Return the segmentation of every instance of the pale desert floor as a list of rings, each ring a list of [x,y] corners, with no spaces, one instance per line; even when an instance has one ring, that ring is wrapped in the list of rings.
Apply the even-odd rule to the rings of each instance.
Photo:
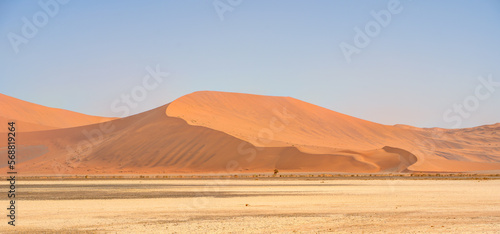
[[[18,181],[17,227],[8,227],[6,216],[7,196],[0,196],[4,214],[0,232],[67,232],[76,231],[85,232],[136,233],[140,232],[157,233],[199,233],[230,232],[236,233],[305,232],[407,232],[412,233],[435,232],[451,232],[500,233],[500,180],[354,180],[323,178],[305,179],[262,178],[258,179],[219,179],[133,180]],[[4,182],[0,189],[8,193]]]

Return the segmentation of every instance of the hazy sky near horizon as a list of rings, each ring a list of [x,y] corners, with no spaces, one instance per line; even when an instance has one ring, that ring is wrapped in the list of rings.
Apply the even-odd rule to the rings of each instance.
[[[420,127],[468,127],[500,122],[500,85],[484,85],[488,78],[500,83],[500,1],[425,1],[421,0],[381,1],[216,0],[204,1],[84,1],[72,0],[65,4],[42,6],[56,0],[25,1],[0,1],[0,93],[38,104],[94,115],[111,116],[120,115],[110,106],[114,103],[123,104],[120,98],[143,86],[142,80],[148,74],[147,67],[170,73],[157,87],[147,91],[147,96],[130,109],[131,114],[139,113],[168,103],[181,96],[199,90],[223,91],[294,97],[339,112],[383,124],[407,124]],[[349,63],[340,45],[349,45],[352,52]],[[231,9],[220,16],[214,4]],[[380,15],[379,21],[373,16],[372,11]]]

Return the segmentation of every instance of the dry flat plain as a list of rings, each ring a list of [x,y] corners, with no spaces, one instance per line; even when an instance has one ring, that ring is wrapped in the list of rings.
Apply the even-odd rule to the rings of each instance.
[[[375,179],[371,180],[327,178],[260,178],[256,179],[175,179],[153,180],[60,180],[18,181],[18,205],[16,227],[9,227],[4,214],[0,232],[85,232],[136,233],[140,232],[157,233],[198,233],[231,232],[235,233],[306,232],[453,232],[500,233],[500,180],[455,180]],[[8,206],[6,196],[1,196],[3,207]],[[8,191],[4,183],[0,189]]]

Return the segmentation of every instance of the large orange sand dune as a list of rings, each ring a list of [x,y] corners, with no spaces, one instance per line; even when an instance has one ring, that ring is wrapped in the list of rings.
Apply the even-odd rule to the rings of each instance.
[[[99,124],[92,124],[78,127],[23,133],[19,140],[19,157],[22,162],[17,165],[19,173],[28,174],[157,173],[210,173],[271,172],[275,167],[283,172],[343,172],[362,173],[419,171],[454,172],[500,170],[500,124],[458,130],[436,129],[423,129],[406,126],[391,126],[374,123],[342,114],[292,98],[205,91],[186,95],[164,106],[136,115]],[[57,113],[48,113],[57,118],[65,118]],[[1,142],[0,147],[5,147],[5,143]]]

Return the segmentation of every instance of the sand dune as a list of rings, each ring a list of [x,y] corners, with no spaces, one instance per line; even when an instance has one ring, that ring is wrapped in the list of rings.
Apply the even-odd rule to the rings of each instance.
[[[350,154],[365,162],[381,161],[375,157],[382,157],[385,163],[392,162],[391,153],[383,151],[383,147],[395,147],[410,152],[419,159],[419,163],[410,166],[412,170],[425,171],[427,167],[440,168],[445,171],[490,170],[499,168],[500,156],[500,124],[467,129],[452,130],[440,129],[424,129],[408,126],[387,126],[363,120],[336,112],[289,97],[274,97],[246,94],[215,92],[196,92],[180,98],[171,103],[166,111],[167,115],[185,119],[188,124],[203,126],[221,131],[259,146],[293,146],[306,153],[321,154],[343,154],[349,150]],[[452,164],[448,165],[449,159],[455,160]]]
[[[454,172],[492,170],[500,170],[500,124],[457,130],[415,128],[410,126],[391,126],[374,123],[339,113],[289,97],[278,97],[208,91],[191,93],[164,106],[136,115],[103,123],[97,123],[76,127],[24,133],[17,144],[32,146],[27,154],[34,155],[17,166],[19,171],[26,174],[66,174],[167,173],[213,173],[270,172],[276,168],[283,172],[342,172],[361,173],[431,171]],[[39,116],[59,115],[50,109],[29,109],[30,105],[26,105],[25,113],[37,112]],[[37,122],[37,115],[29,117],[26,122],[49,126],[43,117]],[[0,149],[0,154],[6,154],[5,149]],[[5,147],[5,143],[0,141],[0,147]],[[6,168],[1,168],[0,172],[5,172]]]
[[[18,132],[23,132],[38,131],[73,127],[87,125],[111,120],[116,118],[110,118],[86,115],[61,109],[47,107],[24,101],[15,98],[0,94],[0,123],[6,123],[9,121],[15,121],[18,126]],[[0,132],[6,132],[5,128],[0,128]]]

